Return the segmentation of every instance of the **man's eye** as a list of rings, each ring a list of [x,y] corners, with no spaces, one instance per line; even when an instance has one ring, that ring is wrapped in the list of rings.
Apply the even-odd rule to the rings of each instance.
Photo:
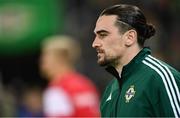
[[[102,33],[98,35],[101,37],[104,37],[108,35],[104,33]]]

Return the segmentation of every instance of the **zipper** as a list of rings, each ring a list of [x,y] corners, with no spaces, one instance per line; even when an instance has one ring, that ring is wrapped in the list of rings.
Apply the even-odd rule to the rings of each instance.
[[[115,115],[113,116],[117,117],[118,110],[118,106],[120,95],[121,97],[122,84],[123,80],[122,82],[122,78],[119,77],[118,80],[119,88],[118,95],[115,108]]]

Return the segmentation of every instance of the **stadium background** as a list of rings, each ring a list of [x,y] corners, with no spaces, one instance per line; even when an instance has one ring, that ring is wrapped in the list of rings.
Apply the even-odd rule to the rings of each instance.
[[[81,59],[77,65],[78,70],[92,79],[92,80],[97,86],[101,94],[108,82],[111,80],[112,76],[105,72],[103,68],[98,66],[96,62],[96,52],[91,46],[94,37],[93,30],[99,14],[105,7],[119,3],[126,3],[139,6],[143,11],[150,22],[155,25],[157,32],[153,38],[147,41],[147,46],[150,46],[153,51],[153,55],[167,62],[178,70],[180,70],[180,45],[180,22],[180,0],[151,0],[147,1],[141,0],[30,0],[0,0],[0,94],[0,106],[5,109],[0,109],[0,116],[11,116],[17,113],[18,106],[22,101],[20,100],[23,94],[29,90],[35,89],[41,93],[47,84],[47,81],[40,76],[38,64],[39,63],[40,47],[41,41],[47,36],[58,34],[66,34],[74,37],[80,41],[83,50]]]

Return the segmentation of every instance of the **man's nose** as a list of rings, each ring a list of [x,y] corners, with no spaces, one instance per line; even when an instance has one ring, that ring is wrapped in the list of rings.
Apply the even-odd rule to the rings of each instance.
[[[92,44],[92,47],[95,48],[100,46],[100,44],[97,38],[95,38]]]

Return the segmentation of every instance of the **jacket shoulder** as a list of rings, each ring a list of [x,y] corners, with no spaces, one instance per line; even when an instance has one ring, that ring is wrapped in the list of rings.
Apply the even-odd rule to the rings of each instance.
[[[153,86],[158,86],[156,87],[162,90],[166,90],[167,92],[172,91],[170,92],[175,91],[176,91],[176,92],[179,96],[180,77],[180,73],[175,69],[166,63],[155,58],[151,56],[147,57],[142,61],[144,65],[144,69],[143,69],[146,76],[148,76],[149,80],[155,85]]]

